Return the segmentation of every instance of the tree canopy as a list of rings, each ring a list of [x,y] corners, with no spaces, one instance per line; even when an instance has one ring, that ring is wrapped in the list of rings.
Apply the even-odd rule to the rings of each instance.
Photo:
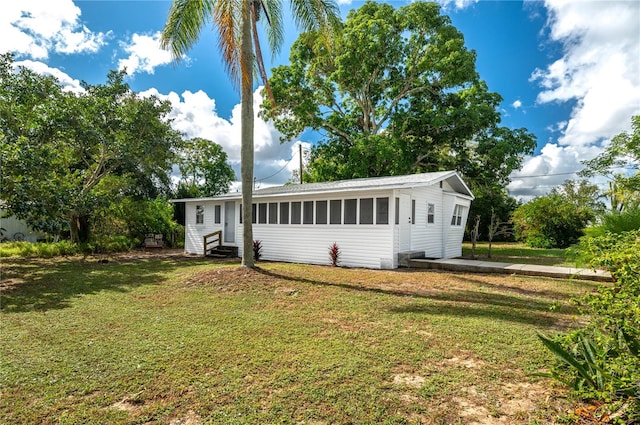
[[[270,81],[276,104],[265,98],[264,113],[289,140],[307,129],[319,130],[325,137],[312,151],[306,179],[316,181],[403,174],[456,168],[468,178],[481,184],[504,185],[512,171],[520,166],[524,155],[531,153],[536,144],[534,136],[524,129],[513,130],[498,126],[500,118],[497,108],[502,99],[499,94],[490,91],[475,69],[475,52],[465,48],[463,36],[440,11],[438,4],[418,2],[397,9],[387,4],[367,2],[360,9],[350,12],[341,32],[327,49],[323,35],[312,31],[302,34],[292,46],[289,65],[274,68]]]
[[[3,54],[0,58],[0,149],[3,172],[0,196],[8,211],[38,230],[57,233],[68,223],[73,241],[86,242],[89,238],[90,220],[97,209],[125,196],[136,198],[153,198],[168,191],[170,186],[170,173],[176,147],[181,138],[171,127],[167,117],[171,105],[154,97],[143,98],[136,95],[124,81],[125,73],[112,71],[108,75],[106,84],[98,85],[83,84],[84,91],[78,94],[65,91],[55,78],[38,74],[23,67],[14,70],[12,56]]]
[[[177,164],[181,175],[181,179],[176,190],[176,196],[180,198],[203,197],[214,196],[228,192],[230,184],[235,178],[235,173],[227,161],[227,155],[219,144],[202,138],[195,138],[181,143],[180,153],[177,158]]]

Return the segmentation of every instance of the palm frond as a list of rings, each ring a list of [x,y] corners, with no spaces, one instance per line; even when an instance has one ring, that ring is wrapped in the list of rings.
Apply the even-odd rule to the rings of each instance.
[[[174,0],[169,10],[168,18],[164,28],[162,31],[160,41],[162,48],[170,51],[175,61],[179,61],[199,39],[202,29],[212,16],[213,4],[212,0]]]

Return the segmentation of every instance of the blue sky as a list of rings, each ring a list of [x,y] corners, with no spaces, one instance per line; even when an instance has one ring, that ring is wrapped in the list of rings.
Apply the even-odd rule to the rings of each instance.
[[[503,125],[514,128],[526,127],[538,137],[535,155],[526,159],[523,169],[514,174],[510,190],[513,195],[526,198],[547,192],[581,169],[580,161],[592,158],[612,136],[630,129],[630,116],[640,114],[640,1],[503,1],[441,0],[443,11],[464,35],[467,47],[477,52],[477,69],[492,91],[500,93],[504,99],[500,108]],[[179,65],[171,63],[169,54],[160,49],[157,41],[170,5],[169,1],[30,0],[3,2],[0,17],[0,52],[13,51],[19,63],[36,71],[55,75],[71,90],[79,90],[79,82],[103,83],[109,70],[126,67],[130,75],[128,81],[135,91],[157,95],[172,102],[174,127],[190,137],[204,137],[222,144],[239,176],[239,95],[229,82],[220,61],[214,32],[204,32],[199,42]],[[256,175],[263,185],[285,183],[297,165],[297,143],[309,144],[315,139],[308,133],[286,144],[279,144],[279,134],[270,123],[256,120]],[[287,63],[290,45],[298,35],[292,22],[287,22],[285,42],[281,52],[268,66]],[[344,1],[340,5],[343,16],[363,3]],[[259,89],[256,85],[256,106],[260,103]],[[393,5],[399,7],[408,3],[394,0]]]

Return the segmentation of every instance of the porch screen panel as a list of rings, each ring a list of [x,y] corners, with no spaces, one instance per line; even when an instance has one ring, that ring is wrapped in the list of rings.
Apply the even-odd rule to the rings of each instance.
[[[328,205],[327,201],[316,201],[316,224],[327,224],[327,205]]]
[[[261,203],[259,204],[258,213],[258,223],[261,224],[265,224],[267,221],[267,204],[265,203]]]
[[[344,224],[356,224],[356,218],[357,218],[356,214],[357,208],[357,199],[346,199],[344,209]]]
[[[292,202],[291,205],[291,224],[301,224],[301,202]]]
[[[277,224],[278,222],[278,204],[276,203],[269,203],[268,208],[269,215],[268,220],[269,224]]]
[[[341,200],[331,200],[330,203],[330,224],[341,224],[342,212],[342,204]]]
[[[376,198],[376,224],[389,224],[389,198]]]
[[[373,198],[364,198],[360,200],[360,224],[373,224]]]
[[[281,202],[280,205],[280,224],[289,224],[289,202]]]
[[[313,224],[313,202],[315,201],[304,201],[303,206],[303,224]]]

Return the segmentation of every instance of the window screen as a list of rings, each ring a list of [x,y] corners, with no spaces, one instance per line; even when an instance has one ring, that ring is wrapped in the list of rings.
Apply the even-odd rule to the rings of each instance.
[[[416,201],[414,200],[412,200],[411,224],[415,224],[416,206]]]
[[[291,224],[300,224],[301,222],[301,202],[292,202],[291,205]]]
[[[431,203],[428,203],[427,206],[427,223],[429,224],[433,224],[435,221],[435,205]]]
[[[289,203],[287,202],[281,202],[280,205],[280,224],[289,224]]]
[[[265,203],[260,203],[258,207],[258,223],[261,224],[265,224],[267,221],[267,204]]]
[[[356,224],[357,199],[345,199],[344,214],[344,224]]]
[[[215,205],[214,210],[214,223],[216,224],[220,224],[221,222],[221,206],[219,205]]]
[[[327,224],[327,201],[316,201],[316,224]]]
[[[252,205],[252,223],[256,224],[257,214],[257,206],[254,202]]]
[[[276,203],[269,203],[268,208],[268,215],[269,213],[268,220],[269,224],[277,224],[278,222],[278,204]]]
[[[303,224],[313,224],[313,205],[314,201],[305,201],[303,204]]]
[[[330,203],[330,224],[341,224],[341,219],[342,213],[341,209],[342,205],[342,201],[340,200],[331,200]]]
[[[360,224],[373,224],[373,198],[364,198],[360,200]]]
[[[196,205],[196,224],[203,224],[204,222],[204,205]]]
[[[376,224],[389,224],[389,198],[376,198]]]
[[[397,196],[395,199],[395,224],[398,225],[399,225],[400,207],[400,200]]]

